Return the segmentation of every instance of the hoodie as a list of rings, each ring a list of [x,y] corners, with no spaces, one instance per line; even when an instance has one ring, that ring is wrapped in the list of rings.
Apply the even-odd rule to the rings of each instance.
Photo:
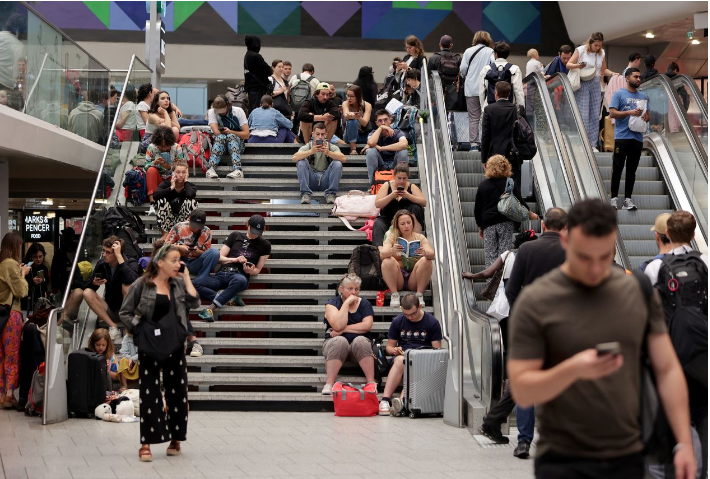
[[[100,142],[103,136],[103,114],[97,110],[92,102],[88,101],[81,101],[78,105],[69,115],[68,122],[69,130],[74,133],[94,142]]]
[[[261,46],[261,39],[257,36],[248,35],[244,38],[247,51],[244,58],[245,91],[263,90],[269,82],[268,78],[273,72],[272,68],[266,63],[264,59],[259,53]]]

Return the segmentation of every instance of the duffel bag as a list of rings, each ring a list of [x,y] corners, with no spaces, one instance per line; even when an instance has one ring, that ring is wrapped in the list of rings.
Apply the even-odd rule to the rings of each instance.
[[[332,391],[335,413],[336,416],[345,417],[365,417],[376,416],[379,411],[379,407],[377,395],[377,387],[375,383],[369,383],[366,385],[356,386],[351,383],[346,383],[336,382]]]
[[[352,190],[345,196],[341,196],[336,198],[332,211],[333,215],[340,218],[346,226],[353,231],[357,230],[351,226],[349,222],[359,218],[372,219],[377,218],[380,209],[375,206],[376,195],[368,195],[361,191],[357,190]]]

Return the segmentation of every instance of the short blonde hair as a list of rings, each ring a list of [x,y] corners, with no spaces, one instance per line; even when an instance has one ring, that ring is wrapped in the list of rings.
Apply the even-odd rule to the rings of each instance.
[[[486,165],[485,176],[490,179],[503,178],[508,178],[512,176],[512,168],[510,163],[504,156],[497,154],[488,159]]]
[[[482,44],[487,47],[493,48],[494,44],[492,38],[488,32],[481,30],[482,31],[477,31],[474,35],[472,42],[473,46],[480,44]]]
[[[527,54],[527,58],[531,59],[534,58],[539,58],[539,54],[537,50],[533,48],[532,48],[528,50]]]

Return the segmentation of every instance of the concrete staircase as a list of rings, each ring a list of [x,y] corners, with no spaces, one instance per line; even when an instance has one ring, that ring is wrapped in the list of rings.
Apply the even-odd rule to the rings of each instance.
[[[188,358],[190,398],[193,407],[206,409],[332,410],[332,398],[319,394],[326,377],[322,349],[325,327],[323,323],[325,303],[336,294],[337,283],[346,271],[352,248],[367,241],[365,233],[347,230],[339,219],[330,216],[332,205],[325,204],[323,192],[314,192],[312,205],[301,205],[295,165],[291,158],[300,145],[288,144],[248,144],[242,158],[245,180],[236,181],[223,178],[231,167],[218,167],[219,180],[209,180],[199,171],[189,179],[197,185],[200,207],[207,212],[207,225],[212,229],[214,248],[220,248],[224,239],[234,230],[244,230],[248,217],[257,212],[267,218],[264,238],[272,242],[272,254],[261,273],[251,281],[250,288],[241,294],[246,306],[228,306],[216,311],[217,321],[213,323],[199,321],[195,310],[190,318],[206,353],[201,358]],[[368,184],[364,156],[348,156],[344,165],[339,196],[352,189],[367,190]],[[386,333],[392,318],[400,312],[399,308],[375,307],[376,291],[362,291],[361,295],[375,306],[374,333]],[[341,371],[340,381],[365,382],[358,365],[346,364]],[[146,216],[147,208],[138,208],[151,241],[160,235],[155,226],[155,216]],[[431,293],[426,291],[427,310],[433,312]],[[419,184],[417,168],[412,168],[412,182]],[[151,245],[143,245],[150,252]]]

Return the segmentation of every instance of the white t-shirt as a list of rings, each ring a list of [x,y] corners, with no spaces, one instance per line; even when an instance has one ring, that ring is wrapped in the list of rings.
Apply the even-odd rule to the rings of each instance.
[[[648,264],[644,272],[649,278],[651,283],[654,287],[657,283],[660,270],[664,262],[660,259],[655,259]],[[680,255],[685,254],[694,250],[690,247],[685,245],[681,245],[673,250],[666,254],[676,255]],[[700,259],[707,265],[708,263],[708,254],[702,254]]]
[[[240,127],[248,123],[248,121],[245,112],[240,108],[232,105],[232,111],[233,115],[237,117]],[[221,125],[217,114],[215,113],[212,107],[208,112],[208,124],[210,125],[214,124]]]
[[[539,60],[535,59],[530,59],[526,65],[526,70],[525,75],[526,77],[532,73],[544,73],[544,66]]]
[[[143,130],[147,127],[140,113],[142,111],[149,112],[150,106],[144,101],[140,101],[136,108],[137,124],[139,130]]]
[[[303,72],[299,74],[292,76],[289,82],[289,86],[292,88],[298,84],[299,80],[307,81],[311,74],[307,72]],[[310,83],[310,96],[313,96],[317,87],[320,81],[314,76]]]
[[[598,78],[601,74],[601,70],[602,64],[604,60],[605,54],[604,49],[601,49],[601,51],[596,53],[587,52],[585,43],[585,45],[578,46],[577,50],[579,54],[579,58],[577,63],[586,62],[587,66],[592,66],[593,64],[596,68],[596,75]]]
[[[140,117],[136,110],[136,105],[131,101],[127,101],[119,110],[118,116],[120,121],[125,113],[128,115],[121,129],[132,130],[136,129],[137,124]]]

